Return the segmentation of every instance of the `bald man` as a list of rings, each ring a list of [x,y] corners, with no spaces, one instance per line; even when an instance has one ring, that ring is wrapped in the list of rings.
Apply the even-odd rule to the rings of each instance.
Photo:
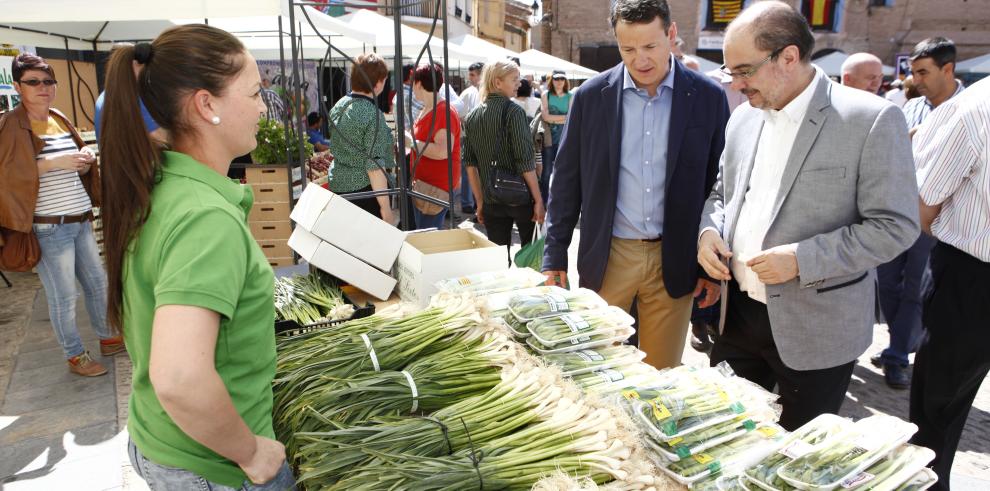
[[[842,76],[842,84],[847,86],[866,91],[873,94],[877,94],[879,89],[882,84],[883,75],[882,70],[883,66],[881,60],[873,54],[862,52],[849,56],[843,63],[841,68]]]

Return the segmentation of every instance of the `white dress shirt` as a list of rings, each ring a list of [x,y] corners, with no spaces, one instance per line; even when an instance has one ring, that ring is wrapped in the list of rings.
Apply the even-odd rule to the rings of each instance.
[[[931,228],[936,238],[984,262],[990,262],[990,161],[990,78],[977,82],[965,91],[939,106],[920,127],[913,140],[918,183],[921,197],[928,206],[943,205]]]
[[[764,125],[759,138],[753,169],[730,247],[733,252],[730,268],[742,291],[747,292],[751,298],[766,304],[765,286],[745,263],[763,251],[763,242],[769,228],[773,206],[779,191],[781,181],[791,150],[799,129],[804,120],[813,95],[821,77],[817,67],[815,76],[806,88],[781,110],[764,110]]]
[[[463,103],[463,107],[464,111],[458,113],[462,120],[476,107],[479,105],[479,91],[477,87],[473,86],[470,86],[463,90],[460,96]]]

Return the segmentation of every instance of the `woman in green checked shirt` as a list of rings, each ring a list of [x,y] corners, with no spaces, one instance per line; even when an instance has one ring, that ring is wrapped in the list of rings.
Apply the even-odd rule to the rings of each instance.
[[[389,187],[387,178],[383,169],[396,167],[392,133],[375,101],[375,97],[382,92],[388,72],[386,62],[375,53],[358,55],[351,71],[351,93],[339,100],[329,112],[331,127],[330,151],[334,156],[334,164],[328,188],[336,194],[384,190]],[[394,221],[388,195],[352,201],[363,209],[389,223]]]
[[[496,244],[510,246],[513,224],[517,227],[522,245],[526,245],[532,241],[535,223],[543,223],[546,214],[535,170],[535,158],[531,135],[527,124],[525,111],[519,106],[510,102],[510,97],[515,97],[519,84],[520,73],[517,65],[509,61],[499,61],[485,66],[482,78],[481,94],[485,101],[464,119],[462,138],[462,163],[468,167],[469,181],[477,203],[477,218],[485,227],[488,238]],[[516,173],[522,177],[529,189],[533,205],[515,206],[500,203],[491,195],[492,161],[496,161],[499,169]],[[501,151],[497,152],[499,132],[502,139]]]

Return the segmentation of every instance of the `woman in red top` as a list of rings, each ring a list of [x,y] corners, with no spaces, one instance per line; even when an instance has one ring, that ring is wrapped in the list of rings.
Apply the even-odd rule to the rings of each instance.
[[[406,139],[412,151],[410,162],[413,169],[414,189],[447,202],[451,191],[451,175],[456,177],[460,176],[461,123],[457,112],[438,96],[437,92],[444,85],[443,68],[438,63],[431,65],[422,65],[415,69],[412,81],[413,96],[424,104],[424,108],[414,125],[413,139]],[[442,228],[447,209],[416,199],[414,203],[414,214],[417,228]],[[451,152],[448,157],[448,139],[450,143]],[[447,114],[449,110],[449,130]]]

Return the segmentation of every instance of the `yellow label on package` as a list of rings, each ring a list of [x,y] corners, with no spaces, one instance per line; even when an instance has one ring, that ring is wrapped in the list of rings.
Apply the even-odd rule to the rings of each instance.
[[[661,421],[665,419],[670,418],[672,414],[666,406],[658,398],[650,401],[650,404],[653,410],[653,414],[656,420]]]
[[[634,390],[630,389],[628,390],[624,390],[621,392],[622,396],[626,398],[628,400],[636,399],[640,399],[640,396],[638,392]]]
[[[696,455],[693,455],[692,458],[700,464],[705,465],[709,464],[715,460],[711,455],[704,453]]]
[[[668,445],[673,446],[684,441],[684,438],[680,437],[676,437],[668,441],[667,442]]]
[[[729,402],[729,396],[724,390],[720,389],[718,391],[718,395],[721,400],[725,402]]]
[[[778,433],[778,429],[774,427],[770,426],[759,427],[757,431],[768,437],[775,437]]]

